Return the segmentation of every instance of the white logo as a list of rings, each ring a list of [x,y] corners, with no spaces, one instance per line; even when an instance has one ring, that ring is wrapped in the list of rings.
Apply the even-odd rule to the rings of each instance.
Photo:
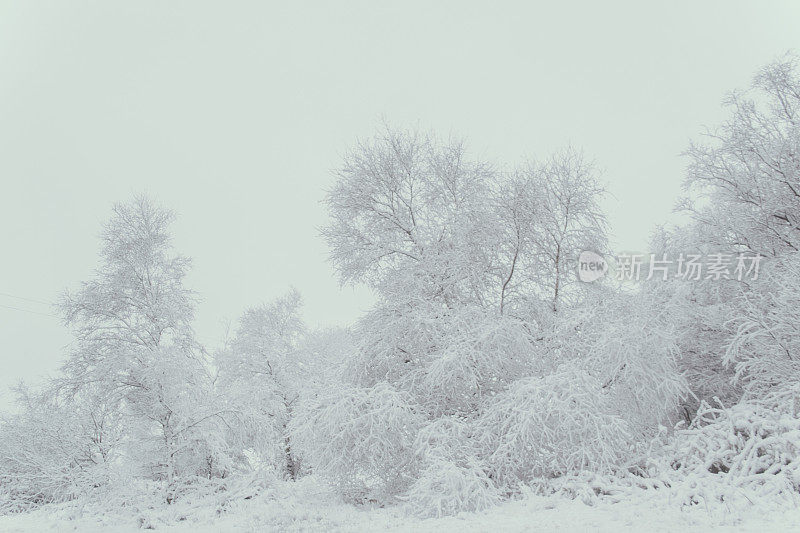
[[[578,260],[578,277],[583,282],[592,282],[601,278],[605,275],[609,268],[607,263],[603,257],[597,253],[592,251],[582,251]]]

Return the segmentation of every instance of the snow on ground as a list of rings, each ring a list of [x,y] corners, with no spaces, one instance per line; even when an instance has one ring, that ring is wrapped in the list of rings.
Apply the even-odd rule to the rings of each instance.
[[[222,509],[214,505],[172,505],[167,511],[154,509],[102,510],[94,504],[76,502],[43,508],[28,514],[0,517],[0,532],[19,532],[76,531],[90,533],[104,531],[132,532],[147,529],[176,533],[283,531],[449,531],[461,533],[489,531],[754,531],[800,531],[800,504],[796,501],[760,501],[732,504],[711,504],[683,505],[666,495],[647,490],[617,504],[605,499],[591,504],[561,496],[529,496],[480,513],[463,513],[454,517],[423,519],[408,516],[401,507],[372,509],[347,505],[311,478],[294,484],[282,484],[251,498],[230,502]]]

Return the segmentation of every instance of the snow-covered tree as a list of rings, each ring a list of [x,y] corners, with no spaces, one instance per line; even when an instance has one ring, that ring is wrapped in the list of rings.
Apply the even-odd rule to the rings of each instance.
[[[465,302],[504,310],[513,300],[527,302],[534,296],[554,309],[569,293],[575,279],[574,268],[578,253],[584,249],[604,251],[606,222],[597,204],[604,193],[595,168],[579,151],[570,148],[556,153],[543,163],[529,162],[510,172],[501,172],[485,161],[470,159],[462,140],[442,141],[432,135],[386,129],[373,139],[361,143],[348,155],[326,200],[333,220],[322,232],[331,247],[331,257],[344,283],[364,283],[393,298],[402,298],[413,288],[414,293],[435,298],[450,306]]]
[[[687,376],[693,394],[685,407],[689,419],[703,400],[713,404],[717,397],[727,406],[737,402],[741,396],[746,367],[755,372],[760,354],[764,355],[763,366],[773,365],[767,348],[755,349],[757,330],[769,337],[771,313],[777,306],[772,291],[791,299],[791,261],[782,261],[800,247],[800,159],[800,78],[797,58],[791,55],[766,66],[757,73],[749,91],[732,93],[726,100],[731,116],[707,136],[707,144],[693,143],[687,152],[690,161],[685,185],[690,196],[680,204],[692,217],[692,223],[684,227],[660,232],[654,241],[654,251],[667,252],[673,258],[693,254],[704,257],[721,254],[735,259],[741,253],[764,256],[761,269],[775,258],[778,262],[767,281],[753,280],[758,271],[741,276],[734,273],[735,264],[731,265],[729,276],[710,280],[704,275],[699,279],[667,281],[671,288],[668,299],[681,305],[682,312],[673,322],[679,333],[680,365]],[[737,362],[739,380],[733,380],[735,369],[731,362]],[[786,283],[785,290],[775,284],[779,278]],[[661,280],[650,285],[665,285]]]
[[[800,413],[800,313],[800,254],[790,253],[767,264],[757,280],[753,282],[748,291],[742,291],[736,302],[739,312],[731,321],[731,327],[735,332],[725,355],[725,361],[735,369],[735,379],[744,387],[746,400],[764,403],[795,415]]]
[[[83,283],[80,289],[65,295],[60,304],[65,323],[75,332],[76,340],[64,366],[59,388],[65,393],[80,396],[91,390],[102,395],[124,415],[129,434],[127,455],[140,465],[143,475],[166,481],[168,501],[173,497],[172,490],[176,477],[183,475],[218,475],[229,467],[221,446],[222,413],[214,401],[212,381],[204,351],[195,339],[191,325],[196,296],[182,284],[191,262],[173,251],[168,227],[175,215],[144,197],[137,197],[131,203],[115,205],[113,216],[104,226],[102,236],[101,265],[92,280]]]
[[[399,132],[388,128],[373,140],[363,142],[348,156],[338,174],[339,179],[326,198],[333,222],[322,231],[331,248],[331,257],[344,283],[362,282],[381,291],[394,291],[397,287],[395,276],[402,273],[415,278],[415,288],[445,302],[482,299],[488,290],[485,272],[490,258],[486,256],[487,235],[492,229],[486,222],[486,213],[490,209],[491,185],[496,177],[489,164],[468,160],[462,141],[443,142],[418,132]]]
[[[601,253],[606,250],[606,219],[598,205],[605,192],[599,181],[597,168],[580,152],[571,147],[557,152],[542,163],[530,162],[520,167],[500,185],[495,201],[500,230],[497,248],[502,251],[496,264],[500,265],[500,311],[508,306],[507,300],[516,298],[518,306],[535,297],[555,310],[572,297],[577,286],[576,264],[578,254],[585,249]]]
[[[234,338],[216,357],[218,372],[217,389],[237,416],[233,422],[234,432],[241,446],[256,452],[258,459],[271,465],[284,476],[294,480],[300,471],[299,459],[293,451],[287,427],[307,372],[298,348],[306,329],[299,315],[301,300],[298,291],[292,290],[285,296],[269,304],[248,309],[242,316]]]
[[[365,282],[377,291],[378,303],[355,325],[356,349],[345,365],[344,383],[337,391],[308,398],[293,426],[313,468],[347,491],[376,495],[384,501],[405,500],[422,515],[481,508],[535,476],[556,476],[582,469],[607,470],[631,463],[637,445],[652,437],[673,414],[686,387],[675,365],[675,339],[657,308],[649,308],[644,299],[627,298],[575,285],[575,260],[582,249],[605,250],[605,221],[597,206],[602,192],[593,166],[576,150],[561,151],[542,164],[531,163],[512,173],[497,172],[485,163],[470,161],[461,143],[442,143],[431,136],[389,130],[352,152],[328,197],[333,223],[324,231],[343,282]]]
[[[702,402],[715,402],[715,398],[730,406],[740,400],[742,390],[733,380],[734,370],[724,362],[725,352],[734,332],[729,320],[739,313],[737,299],[745,285],[736,279],[706,279],[705,273],[696,280],[694,275],[686,277],[687,267],[678,266],[682,258],[685,262],[693,258],[709,258],[720,249],[711,244],[708,235],[713,229],[699,223],[692,223],[687,226],[669,229],[659,228],[651,241],[651,248],[656,258],[669,257],[672,261],[668,269],[666,280],[658,275],[642,285],[641,289],[654,306],[662,308],[670,317],[668,322],[676,333],[677,359],[678,366],[686,378],[690,392],[682,402],[683,415],[687,423],[691,422]]]
[[[741,250],[772,257],[800,249],[800,112],[800,74],[797,57],[790,55],[763,68],[755,77],[750,92],[733,92],[726,101],[732,111],[730,117],[716,130],[708,134],[709,142],[705,144],[692,144],[687,153],[691,160],[685,185],[691,194],[703,197],[704,201],[686,201],[684,205],[697,221],[713,229],[706,233],[710,244],[726,249]]]

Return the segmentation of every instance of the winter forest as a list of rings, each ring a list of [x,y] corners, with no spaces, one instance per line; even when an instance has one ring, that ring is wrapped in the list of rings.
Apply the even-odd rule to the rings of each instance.
[[[339,161],[324,201],[328,221],[319,231],[328,248],[330,267],[343,285],[368,287],[377,302],[350,327],[309,327],[302,318],[303,294],[288,286],[283,297],[245,309],[222,342],[213,346],[196,336],[193,321],[202,297],[184,283],[193,262],[173,246],[171,225],[178,214],[149,193],[119,200],[98,232],[96,272],[58,300],[57,314],[73,336],[58,372],[43,385],[16,387],[17,408],[0,419],[0,529],[25,528],[44,520],[79,529],[254,530],[402,530],[588,527],[577,522],[536,522],[539,513],[579,516],[659,516],[665,529],[723,526],[800,527],[800,208],[800,59],[790,53],[766,65],[724,99],[727,117],[685,148],[684,197],[674,201],[687,223],[659,226],[641,260],[610,249],[607,219],[600,205],[607,188],[590,147],[568,146],[538,159],[498,162],[455,135],[384,123],[368,138],[354,139]],[[582,251],[598,258],[595,280],[582,281]]]

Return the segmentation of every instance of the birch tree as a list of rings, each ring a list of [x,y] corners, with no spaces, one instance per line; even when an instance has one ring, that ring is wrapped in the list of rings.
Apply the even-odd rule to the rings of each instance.
[[[171,501],[177,477],[181,475],[217,475],[220,468],[226,468],[217,437],[222,414],[214,404],[212,383],[203,349],[196,340],[191,326],[197,297],[182,284],[190,266],[190,260],[173,251],[168,229],[175,216],[141,195],[130,203],[114,205],[112,218],[104,225],[101,237],[101,265],[91,280],[83,282],[79,290],[65,294],[59,305],[66,325],[74,331],[76,340],[63,369],[60,388],[75,395],[83,394],[90,386],[99,391],[126,416],[129,433],[129,457],[138,458],[143,474],[165,481],[167,500]]]

